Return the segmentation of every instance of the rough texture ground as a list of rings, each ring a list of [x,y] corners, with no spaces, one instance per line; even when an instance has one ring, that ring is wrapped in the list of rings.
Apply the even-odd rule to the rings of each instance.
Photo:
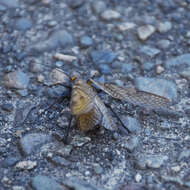
[[[79,0],[0,0],[0,156],[0,189],[24,190],[28,189],[41,190],[68,190],[72,189],[79,190],[103,189],[140,190],[146,189],[155,190],[185,190],[190,189],[190,93],[189,85],[190,77],[190,0],[107,0],[103,1]],[[171,100],[175,103],[171,108],[173,114],[149,112],[139,107],[122,102],[115,101],[102,93],[101,98],[110,104],[118,114],[131,132],[130,136],[124,130],[117,134],[103,128],[95,133],[83,134],[73,125],[69,138],[70,142],[67,146],[60,140],[64,135],[70,118],[68,101],[60,104],[40,115],[38,111],[42,111],[56,99],[61,96],[69,95],[69,89],[62,85],[57,85],[52,75],[60,81],[65,82],[65,78],[54,72],[57,67],[69,74],[73,71],[79,71],[84,79],[95,73],[99,73],[98,80],[102,82],[113,82],[119,85],[135,85],[139,90],[143,90],[163,96]],[[59,118],[59,113],[63,110],[63,115]],[[61,56],[57,53],[72,56]]]

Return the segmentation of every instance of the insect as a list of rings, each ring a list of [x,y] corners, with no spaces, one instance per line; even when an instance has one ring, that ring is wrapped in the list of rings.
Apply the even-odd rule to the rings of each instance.
[[[142,91],[139,91],[132,87],[120,87],[116,85],[108,83],[101,83],[94,81],[96,80],[91,79],[87,82],[83,80],[79,77],[75,76],[71,77],[72,81],[72,89],[70,102],[70,106],[71,114],[76,117],[77,123],[78,128],[82,131],[86,132],[87,131],[92,130],[98,125],[102,126],[107,129],[113,131],[117,131],[118,128],[110,114],[107,108],[98,95],[94,88],[94,85],[100,89],[108,94],[115,99],[124,100],[130,103],[137,105],[154,109],[162,109],[166,108],[171,104],[170,100],[164,97],[160,96],[150,93]],[[110,106],[109,107],[115,115],[125,129],[130,132],[124,125],[120,119]],[[68,135],[68,133],[65,134]]]
[[[114,84],[106,83],[101,83],[96,81],[92,79],[88,80],[88,82],[81,79],[81,78],[77,73],[68,78],[70,78],[72,85],[68,87],[71,88],[70,105],[71,115],[76,118],[78,128],[82,131],[86,132],[94,129],[98,126],[102,126],[107,129],[113,131],[117,131],[118,128],[108,110],[105,104],[103,103],[94,87],[97,87],[112,97],[116,99],[123,100],[133,104],[154,109],[163,109],[167,108],[170,104],[170,100],[164,97],[160,96],[150,93],[142,91],[139,91],[133,87],[121,87]],[[64,142],[67,142],[67,138],[70,130],[71,122],[73,117],[71,117],[69,124],[66,131],[65,136]],[[122,125],[124,127],[129,131],[124,125],[120,119],[110,106],[109,107],[115,115]],[[67,76],[62,70],[63,74]],[[48,109],[52,106],[51,105]]]

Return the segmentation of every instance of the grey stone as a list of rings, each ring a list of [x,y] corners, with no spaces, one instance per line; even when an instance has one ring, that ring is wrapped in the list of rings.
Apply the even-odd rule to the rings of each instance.
[[[57,154],[64,157],[65,156],[69,156],[73,148],[73,146],[71,145],[67,145],[63,147],[62,146],[58,148],[55,152]]]
[[[19,89],[23,89],[27,88],[27,87],[29,83],[29,76],[21,71],[19,69],[18,71],[14,71],[9,73],[5,75],[4,79],[4,83],[6,87],[11,88]]]
[[[186,149],[188,150],[184,150],[179,154],[178,161],[180,161],[184,159],[188,159],[190,156],[190,150]]]
[[[147,71],[150,71],[154,69],[154,63],[148,62],[146,62],[142,64],[143,69]]]
[[[104,64],[109,64],[111,63],[116,59],[117,55],[113,52],[110,50],[96,50],[98,51],[93,51],[90,53],[93,63],[97,65]]]
[[[174,3],[176,2],[172,0],[168,0],[166,1],[158,1],[158,4],[163,12],[163,13],[167,14],[169,12],[174,11],[178,8],[178,4]]]
[[[26,189],[22,186],[12,186],[12,190],[24,190]]]
[[[53,27],[57,25],[58,24],[57,21],[53,20],[49,20],[51,21],[47,21],[49,22],[47,23],[49,27]]]
[[[54,155],[51,157],[47,157],[47,160],[51,162],[55,165],[58,166],[66,166],[67,167],[71,165],[71,162],[62,157],[58,155]]]
[[[172,58],[167,61],[166,62],[166,68],[174,67],[179,66],[185,65],[190,66],[190,54],[188,53],[186,54],[180,55],[174,58]]]
[[[9,8],[14,8],[18,7],[19,3],[19,1],[17,0],[0,0],[0,4],[1,4]]]
[[[94,170],[96,174],[102,174],[104,170],[103,169],[99,164],[95,164],[94,166]]]
[[[0,12],[3,12],[7,10],[7,7],[0,4]]]
[[[163,122],[162,122],[159,128],[163,130],[169,130],[171,127],[170,123],[165,121]]]
[[[103,74],[111,74],[111,70],[112,71],[110,67],[106,64],[101,64],[100,66],[99,64],[100,72]]]
[[[158,31],[161,33],[165,33],[172,29],[172,23],[168,21],[164,22],[160,22],[158,25]]]
[[[151,78],[143,77],[139,77],[135,79],[135,84],[137,88],[137,89],[143,91],[155,94],[165,97],[171,100],[176,100],[177,98],[177,89],[176,84],[170,81],[168,81],[164,79]]]
[[[81,7],[85,2],[85,0],[67,0],[68,5],[72,8],[75,9]]]
[[[140,125],[139,121],[134,118],[127,116],[129,117],[121,117],[122,121],[124,124],[128,129],[131,133],[139,133],[141,129],[141,125]]]
[[[92,8],[95,12],[96,14],[100,14],[102,12],[106,9],[106,5],[104,1],[93,1],[92,4]]]
[[[46,90],[44,95],[45,95],[51,98],[58,98],[68,96],[70,95],[70,89],[67,88],[63,86],[55,86],[53,87],[47,88],[47,90]]]
[[[130,139],[124,144],[124,148],[126,148],[129,152],[133,152],[137,147],[139,143],[139,140],[137,136],[132,136],[134,137],[130,137]]]
[[[52,70],[49,74],[49,80],[47,84],[45,85],[49,85],[53,86],[51,85],[56,85],[60,84],[61,85],[65,84],[66,86],[70,86],[70,78],[63,70],[56,68]]]
[[[4,110],[9,112],[13,111],[14,107],[11,103],[5,103],[1,105],[1,108]]]
[[[25,155],[29,155],[34,152],[37,152],[41,146],[51,141],[52,139],[53,138],[49,135],[40,133],[30,133],[32,134],[28,134],[21,138],[21,139],[19,143],[20,147],[22,151]]]
[[[103,13],[102,11],[101,18],[106,21],[111,21],[120,19],[121,17],[120,13],[116,11],[112,10],[105,10]]]
[[[190,181],[188,182],[184,182],[184,186],[186,186],[186,187],[190,188]]]
[[[140,49],[140,53],[141,52],[151,57],[152,58],[153,58],[160,53],[160,50],[152,47],[150,46],[144,46]]]
[[[121,32],[126,31],[132,29],[137,26],[135,25],[137,24],[130,22],[122,22],[124,23],[119,23],[117,26],[118,30],[123,31]]]
[[[163,49],[167,49],[170,45],[170,41],[168,40],[166,40],[162,39],[164,40],[159,40],[157,44],[159,48]]]
[[[189,67],[185,69],[179,73],[180,75],[181,76],[189,80],[190,80],[190,67]]]
[[[0,137],[0,147],[5,146],[6,146],[7,142],[6,139]]]
[[[20,89],[22,90],[17,90],[16,93],[21,96],[24,97],[26,97],[28,94],[28,90],[26,89]]]
[[[106,190],[102,188],[100,187],[95,186],[97,185],[90,184],[85,181],[80,180],[74,177],[71,177],[64,181],[64,184],[70,188],[76,190]]]
[[[30,65],[30,71],[34,73],[38,73],[43,71],[43,67],[42,64],[36,62],[32,62]]]
[[[139,27],[137,30],[137,34],[139,38],[139,39],[144,41],[148,39],[155,31],[156,30],[154,26],[150,25],[146,25]]]
[[[15,28],[18,30],[24,31],[29,30],[32,26],[32,21],[30,19],[26,18],[20,18],[16,20],[15,24]]]
[[[50,178],[46,176],[40,175],[36,176],[35,176],[32,180],[31,184],[34,189],[37,190],[66,190],[66,188],[65,188],[54,180],[55,179]]]
[[[118,61],[114,61],[111,65],[111,67],[115,69],[120,68],[122,68],[120,67],[124,64],[122,62]]]
[[[37,162],[35,161],[28,160],[26,161],[22,161],[18,162],[15,166],[16,169],[23,170],[29,170],[33,169],[37,166]]]
[[[128,73],[131,72],[134,68],[135,70],[135,66],[131,64],[125,63],[123,64],[122,65],[122,72],[126,73],[126,72]]]
[[[92,140],[88,137],[84,137],[77,135],[75,136],[74,137],[71,143],[71,145],[73,145],[75,147],[80,147],[89,142],[90,141]]]
[[[134,184],[136,183],[132,184],[134,183],[130,184],[124,185],[123,186],[122,190],[147,190],[147,189],[144,185],[138,184]]]
[[[82,48],[86,48],[92,46],[93,45],[93,41],[92,38],[91,38],[88,36],[84,36],[80,38],[80,45]]]
[[[64,30],[58,30],[60,31],[56,31],[50,34],[48,38],[43,41],[37,42],[30,47],[27,51],[28,51],[28,54],[32,55],[36,53],[40,53],[46,51],[50,51],[59,47],[65,48],[68,47],[72,46],[74,42],[73,38],[71,34]]]
[[[160,66],[162,65],[157,65],[156,68],[156,73],[159,74],[163,73],[165,71],[164,67]]]
[[[146,155],[142,154],[144,155],[139,155],[137,158],[136,162],[136,166],[140,169],[144,169],[148,168],[157,169],[161,167],[164,163],[164,162],[168,160],[168,157],[164,155]]]
[[[18,103],[15,108],[16,108],[16,112],[14,120],[17,124],[18,121],[18,125],[24,121],[28,115],[31,110],[35,108],[34,104],[33,106],[32,103],[26,103],[21,101],[19,102]]]
[[[163,155],[159,156],[158,155],[150,157],[146,160],[147,162],[147,167],[150,168],[155,169],[160,168],[163,164],[164,162],[168,160],[168,157],[166,156],[161,156]]]
[[[40,1],[36,0],[27,0],[25,1],[29,4],[33,4],[31,5],[38,3]]]
[[[171,176],[161,175],[162,180],[167,181],[165,182],[170,182],[171,183],[172,182],[181,186],[184,184],[182,180],[178,177]]]
[[[62,67],[64,63],[62,61],[58,61],[55,63],[56,67]]]
[[[2,166],[5,167],[11,167],[15,165],[20,159],[18,157],[14,156],[10,156],[10,157],[5,158],[2,163]]]

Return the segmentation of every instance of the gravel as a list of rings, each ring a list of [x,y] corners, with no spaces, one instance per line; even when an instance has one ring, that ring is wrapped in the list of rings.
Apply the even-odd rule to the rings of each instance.
[[[107,1],[64,0],[60,1],[46,0],[0,0],[0,121],[0,189],[24,190],[28,189],[33,190],[54,189],[67,190],[71,189],[80,190],[116,190],[124,190],[129,189],[138,190],[151,189],[160,190],[187,190],[190,186],[189,168],[190,168],[189,136],[190,110],[189,96],[190,64],[189,42],[190,38],[189,9],[190,1],[165,0],[151,1],[144,0],[140,1],[113,0]],[[148,110],[138,106],[115,100],[108,95],[98,91],[100,98],[112,107],[124,124],[125,129],[108,108],[119,130],[113,133],[103,127],[85,134],[78,130],[76,120],[72,121],[67,144],[63,143],[70,117],[69,98],[71,94],[71,85],[70,75],[74,70],[81,74],[81,78],[85,80],[92,76],[99,82],[107,83],[111,82],[120,86],[133,87],[140,91],[145,91],[170,99],[174,104],[163,110]],[[54,105],[45,110],[54,101]],[[62,96],[62,103],[57,101]]]

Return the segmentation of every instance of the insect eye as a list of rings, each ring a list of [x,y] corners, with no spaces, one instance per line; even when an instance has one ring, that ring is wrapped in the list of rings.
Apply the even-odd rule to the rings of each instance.
[[[76,76],[72,76],[71,79],[72,81],[76,80],[77,77]]]
[[[89,78],[87,81],[87,84],[90,86],[92,86],[92,82]]]

